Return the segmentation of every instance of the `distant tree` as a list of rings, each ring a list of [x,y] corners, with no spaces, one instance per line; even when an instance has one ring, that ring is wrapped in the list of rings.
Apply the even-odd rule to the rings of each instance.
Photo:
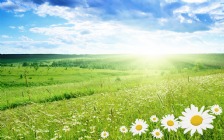
[[[31,66],[33,66],[36,71],[39,69],[39,64],[37,63],[32,63]]]
[[[37,66],[34,66],[34,69],[37,71],[39,68],[38,64]]]
[[[25,69],[24,73],[25,83],[28,88],[28,82],[27,75],[28,73]]]
[[[29,63],[27,62],[23,62],[22,66],[24,67],[29,66]]]
[[[51,65],[53,67],[54,67],[58,66],[57,62],[53,61]]]

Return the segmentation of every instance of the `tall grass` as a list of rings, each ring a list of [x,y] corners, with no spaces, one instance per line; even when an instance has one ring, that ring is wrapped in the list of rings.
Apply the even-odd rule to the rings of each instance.
[[[224,115],[217,116],[212,124],[215,128],[202,131],[203,135],[196,133],[192,136],[188,133],[184,134],[184,130],[179,128],[177,132],[169,132],[161,127],[161,122],[154,123],[150,121],[150,116],[157,115],[159,119],[168,114],[173,114],[177,118],[182,115],[183,111],[192,104],[200,108],[203,106],[208,110],[212,105],[217,104],[224,108],[224,88],[223,79],[224,79],[222,55],[211,55],[196,55],[174,56],[158,61],[153,61],[154,58],[144,59],[140,59],[135,56],[110,55],[84,56],[69,57],[67,56],[51,58],[36,58],[32,60],[26,57],[17,61],[1,59],[0,63],[8,66],[0,67],[0,139],[14,139],[41,140],[50,139],[77,140],[86,139],[97,140],[102,139],[100,135],[103,130],[109,132],[108,140],[152,140],[154,139],[150,132],[156,128],[160,128],[165,136],[161,139],[170,140],[222,140],[224,137]],[[130,132],[123,134],[118,130],[122,126],[126,126],[129,130],[132,123],[137,119],[142,119],[146,121],[149,126],[147,132],[141,136],[135,136]],[[53,67],[47,66],[35,68],[31,66],[23,67],[20,65],[27,60],[28,63],[45,63],[51,65],[53,61],[62,62],[84,61],[87,67],[83,68],[75,67]],[[70,128],[66,133],[65,128]]]
[[[169,132],[163,129],[160,123],[152,123],[149,119],[151,115],[157,115],[160,119],[167,114],[173,114],[177,117],[180,116],[182,111],[191,104],[193,104],[199,107],[206,106],[207,110],[212,104],[218,104],[222,107],[224,107],[223,101],[224,97],[223,94],[224,88],[222,79],[224,78],[224,74],[215,74],[215,75],[192,77],[189,82],[186,78],[168,79],[155,81],[148,84],[141,85],[131,88],[126,88],[118,91],[110,92],[105,92],[88,96],[73,99],[50,103],[33,104],[28,106],[4,111],[1,111],[1,115],[0,119],[1,125],[1,137],[4,139],[10,137],[13,139],[50,139],[54,137],[58,134],[61,136],[61,139],[100,139],[100,133],[103,131],[107,131],[111,134],[107,139],[122,139],[126,140],[133,139],[140,139],[140,136],[133,136],[129,131],[126,135],[119,132],[119,127],[124,125],[130,128],[130,125],[138,118],[146,120],[149,125],[147,133],[142,135],[141,139],[153,139],[149,132],[156,128],[161,128],[164,134],[164,139],[169,139],[173,140],[177,139],[194,140],[202,139],[209,140],[211,139],[218,140],[223,138],[223,125],[224,119],[223,115],[216,117],[214,124],[214,129],[205,130],[203,135],[196,134],[191,137],[190,134],[183,134],[183,130],[180,129],[176,132]],[[70,132],[64,132],[63,130],[64,126],[70,126]]]

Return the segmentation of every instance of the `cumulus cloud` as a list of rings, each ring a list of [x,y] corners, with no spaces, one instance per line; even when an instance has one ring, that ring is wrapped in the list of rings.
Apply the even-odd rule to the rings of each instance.
[[[205,48],[214,47],[214,52],[221,47],[217,44],[219,43],[215,44],[208,40],[204,41],[204,37],[216,36],[218,34],[210,31],[190,33],[179,33],[171,31],[160,30],[156,31],[146,31],[138,28],[134,28],[117,22],[108,22],[98,21],[97,23],[93,22],[78,23],[74,26],[55,26],[47,28],[31,28],[30,31],[36,33],[45,35],[49,37],[53,45],[56,41],[58,48],[71,48],[70,53],[75,53],[73,49],[75,50],[79,49],[83,53],[98,53],[102,52],[119,53],[157,53],[163,51],[163,53],[201,53],[208,53],[207,49],[203,49]],[[82,34],[83,31],[88,31],[88,34]],[[160,40],[163,39],[163,41]]]
[[[18,6],[10,0],[7,0],[7,1],[0,3],[0,8],[6,10],[18,9]]]
[[[92,18],[96,16],[93,14],[97,14],[97,11],[93,9],[89,8],[90,9],[85,9],[81,7],[72,8],[61,6],[53,6],[48,3],[43,3],[45,4],[39,5],[39,6],[35,8],[35,14],[36,14],[43,17],[50,16],[54,16],[59,17],[65,19],[70,22],[76,22],[78,20],[83,20],[88,18],[89,21],[91,17]]]
[[[21,0],[17,0],[11,1],[13,0],[8,0],[4,2],[1,2],[0,5],[0,9],[2,9],[8,11],[21,12],[25,12],[35,7],[35,4],[31,2],[27,1],[28,2],[25,2]]]
[[[223,37],[219,35],[224,33],[224,23],[223,4],[217,1],[213,2],[207,2],[200,0],[191,1],[189,0],[170,0],[150,1],[146,0],[142,1],[110,1],[96,0],[92,1],[88,0],[74,1],[70,0],[66,1],[40,0],[33,0],[32,12],[41,18],[49,16],[65,19],[65,23],[33,27],[31,26],[8,26],[12,29],[19,29],[20,33],[30,33],[33,35],[44,36],[44,41],[36,41],[28,36],[20,36],[16,42],[5,41],[0,45],[1,49],[6,50],[7,48],[16,49],[15,52],[20,52],[34,49],[33,53],[41,53],[41,51],[48,53],[122,53],[155,53],[162,51],[169,53],[193,53],[191,52],[199,53],[216,52],[221,48],[220,44],[224,44]],[[8,5],[12,5],[13,1],[8,0]],[[29,0],[22,0],[26,3]],[[3,7],[7,7],[2,2]],[[20,3],[19,7],[24,7]],[[210,51],[208,48],[214,48]],[[213,40],[214,37],[218,40]],[[14,7],[13,9],[18,9]]]
[[[212,1],[214,2],[203,0],[168,0],[150,1],[146,0],[140,1],[119,1],[87,0],[66,0],[68,1],[60,0],[55,1],[53,0],[18,0],[14,1],[10,0],[1,3],[1,8],[11,9],[19,11],[26,11],[32,9],[34,13],[41,17],[52,16],[63,18],[69,22],[74,24],[78,21],[83,20],[90,20],[94,19],[105,20],[114,20],[119,21],[123,23],[146,27],[144,26],[150,26],[151,28],[158,29],[172,30],[174,31],[187,32],[188,27],[190,32],[194,31],[203,30],[209,30],[210,25],[217,20],[222,20],[223,16],[223,5],[217,0]],[[194,25],[197,24],[199,27],[202,23],[204,28],[198,28]],[[16,17],[22,17],[22,14],[17,14]],[[207,15],[195,15],[203,13]],[[184,24],[188,24],[186,29]],[[175,24],[175,27],[172,26]]]
[[[21,36],[20,41],[8,42],[7,41],[1,42],[6,45],[0,45],[1,48],[8,45],[8,48],[16,48],[16,50],[22,52],[22,51],[33,50],[33,53],[39,53],[43,52],[48,53],[78,53],[82,54],[91,53],[153,53],[151,54],[160,53],[200,53],[217,52],[223,47],[219,45],[224,42],[223,36],[215,41],[211,39],[213,38],[219,36],[223,31],[218,30],[218,26],[212,30],[208,31],[200,31],[192,33],[185,33],[170,31],[162,30],[152,31],[148,31],[138,28],[134,28],[130,26],[125,25],[118,22],[92,21],[93,22],[88,22],[81,22],[74,25],[57,25],[46,27],[38,27],[30,28],[30,32],[34,33],[47,36],[45,41],[36,41],[29,38],[25,36]],[[204,38],[212,38],[210,39],[204,40]],[[87,32],[86,34],[82,34],[83,32]],[[212,50],[208,49],[212,47]]]
[[[68,7],[54,6],[49,5],[49,3],[45,3],[39,6],[35,9],[35,13],[40,16],[44,17],[48,15],[51,16],[56,16],[68,19],[73,17],[73,15],[70,11],[69,13],[70,9]]]
[[[179,20],[180,22],[185,23],[188,21],[191,21],[191,23],[196,23],[200,25],[207,26],[207,29],[211,29],[210,28],[212,24],[214,26],[216,23],[221,22],[224,20],[224,14],[223,9],[224,11],[224,5],[221,3],[217,1],[214,1],[214,2],[201,5],[185,5],[173,11],[174,16],[176,16]],[[199,29],[200,31],[200,28],[196,28]]]

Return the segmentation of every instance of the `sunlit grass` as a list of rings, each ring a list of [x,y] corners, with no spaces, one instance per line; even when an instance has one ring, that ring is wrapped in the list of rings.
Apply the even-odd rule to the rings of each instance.
[[[160,119],[165,115],[173,113],[176,117],[180,116],[182,111],[191,104],[194,104],[199,107],[206,106],[207,109],[214,104],[218,104],[223,108],[224,106],[223,101],[224,97],[222,93],[223,91],[222,80],[224,76],[223,74],[215,74],[217,75],[204,76],[192,78],[190,82],[183,78],[159,81],[145,85],[139,85],[134,88],[121,90],[116,92],[107,92],[79,98],[50,103],[35,104],[10,110],[1,111],[1,134],[3,138],[10,137],[13,139],[18,139],[23,137],[27,139],[50,139],[60,135],[62,139],[77,139],[81,138],[100,139],[100,135],[102,131],[106,131],[110,133],[108,139],[140,139],[141,136],[133,136],[130,132],[123,134],[119,130],[121,126],[126,126],[130,129],[131,124],[138,118],[146,120],[149,125],[148,131],[142,135],[141,139],[152,139],[151,131],[156,128],[160,128],[164,134],[164,139],[212,139],[221,139],[223,136],[223,115],[217,117],[214,121],[214,129],[204,131],[204,135],[195,134],[191,138],[190,134],[183,134],[183,130],[179,128],[177,132],[169,132],[165,130],[161,126],[160,122],[154,123],[150,122],[150,116],[155,115]],[[64,126],[69,126],[70,130],[67,132],[63,131]]]
[[[47,66],[36,69],[32,66],[22,67],[20,62],[15,62],[12,67],[6,66],[0,67],[0,139],[29,139],[50,140],[59,139],[68,140],[73,139],[77,140],[86,139],[97,140],[101,139],[118,140],[147,140],[156,139],[156,133],[163,139],[178,140],[197,140],[201,139],[208,140],[221,140],[224,136],[224,120],[223,113],[214,113],[217,106],[224,109],[224,87],[223,82],[224,76],[222,56],[217,55],[203,56],[205,55],[173,56],[138,56],[134,55],[130,56],[126,55],[100,55],[98,56],[89,56],[85,58],[73,58],[56,60],[54,59],[44,63],[49,64],[53,61],[58,65],[67,65],[65,66]],[[166,117],[170,119],[172,115],[180,122],[179,116],[192,104],[199,108],[205,105],[205,110],[213,109],[213,116],[217,117],[211,123],[215,128],[203,130],[203,136],[197,132],[191,136],[189,132],[184,135],[184,129],[178,128],[175,133],[176,128],[169,131],[168,126],[163,122],[163,127],[161,121]],[[148,126],[144,133],[133,135],[131,128],[137,119],[144,120]],[[78,63],[78,66],[66,66],[71,63],[74,64]],[[34,62],[48,61],[43,59],[42,59]],[[153,117],[159,119],[153,122]],[[136,130],[142,128],[138,126]]]

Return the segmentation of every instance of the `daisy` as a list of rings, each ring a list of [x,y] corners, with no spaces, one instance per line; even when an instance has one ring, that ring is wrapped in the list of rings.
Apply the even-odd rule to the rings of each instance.
[[[172,130],[176,132],[179,126],[179,121],[178,123],[177,118],[176,120],[173,114],[169,115],[167,115],[163,117],[161,121],[162,125],[164,128],[164,129],[168,129],[169,133],[171,129]]]
[[[136,119],[135,123],[132,123],[131,129],[130,130],[133,134],[134,135],[139,134],[140,136],[143,132],[144,134],[146,130],[147,132],[148,125],[144,120],[140,119]]]
[[[222,112],[222,108],[218,105],[213,105],[211,108],[211,112],[216,115],[220,115]]]
[[[109,135],[109,133],[105,131],[104,131],[101,133],[101,137],[104,139],[108,137]]]
[[[204,112],[204,105],[198,112],[198,107],[196,107],[193,105],[190,106],[192,107],[184,109],[186,111],[181,113],[185,116],[183,116],[179,117],[181,121],[180,124],[183,129],[185,129],[184,132],[184,133],[188,133],[186,132],[191,131],[191,137],[196,131],[200,134],[203,135],[203,131],[201,130],[206,130],[207,128],[212,129],[214,125],[210,124],[214,121],[213,120],[215,117],[209,114],[208,115],[209,110],[205,110]]]
[[[66,132],[70,131],[70,130],[69,126],[64,126],[62,130]]]
[[[128,128],[127,130],[126,126],[121,126],[120,128],[120,132],[123,133],[127,133],[128,132]]]
[[[163,137],[163,133],[159,130],[161,129],[155,129],[150,133],[154,136],[153,137],[160,139]]]
[[[158,118],[156,115],[152,115],[150,118],[151,121],[154,122],[158,122],[159,119]]]

